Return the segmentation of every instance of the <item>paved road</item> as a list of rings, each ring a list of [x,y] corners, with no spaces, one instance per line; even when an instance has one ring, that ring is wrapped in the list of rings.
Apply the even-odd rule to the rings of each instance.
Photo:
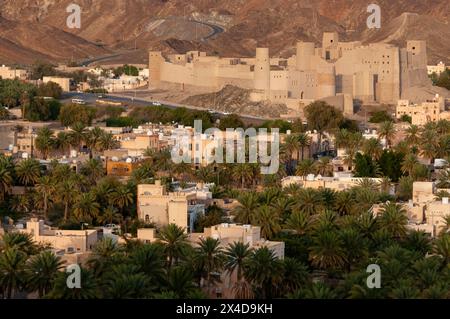
[[[122,94],[109,93],[105,101],[119,102],[125,105],[142,106],[147,106],[151,105],[152,100],[143,98],[135,98],[131,96],[127,96],[127,92],[125,92]],[[98,98],[98,94],[86,93],[81,93],[72,92],[66,93],[63,97],[63,103],[70,103],[71,99],[77,98],[84,100],[88,104],[95,104]],[[208,109],[194,106],[175,103],[174,102],[158,100],[158,102],[167,107],[171,109],[182,107],[195,110],[206,110]],[[241,118],[245,120],[258,121],[262,121],[266,120],[266,118],[244,115],[246,116],[240,115]],[[224,116],[223,114],[217,113],[219,118]],[[134,90],[133,92],[128,92],[130,95],[134,94]]]
[[[196,23],[210,27],[212,30],[212,32],[208,35],[202,38],[202,41],[205,41],[213,37],[218,34],[223,33],[225,30],[221,27],[217,25],[206,22],[195,20],[190,20]]]

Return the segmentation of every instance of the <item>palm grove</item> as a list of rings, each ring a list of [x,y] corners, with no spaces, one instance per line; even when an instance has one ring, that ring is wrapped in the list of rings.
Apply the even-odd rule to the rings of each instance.
[[[234,276],[233,294],[238,298],[447,298],[450,290],[450,217],[446,226],[435,239],[422,232],[407,229],[407,212],[396,202],[411,198],[412,181],[436,178],[443,185],[450,182],[447,173],[435,177],[425,165],[419,163],[418,154],[432,161],[436,158],[449,156],[450,125],[445,120],[421,128],[411,125],[403,141],[394,145],[395,127],[391,121],[380,123],[380,136],[388,142],[384,151],[378,139],[364,140],[354,123],[343,118],[342,114],[326,104],[318,103],[306,109],[308,129],[316,129],[321,138],[331,134],[335,136],[337,146],[346,148],[346,162],[362,180],[358,185],[347,191],[315,190],[291,186],[281,191],[281,179],[287,175],[305,176],[313,172],[326,176],[332,175],[331,159],[326,157],[313,161],[304,155],[312,142],[300,124],[284,142],[280,155],[284,164],[277,174],[261,176],[258,164],[217,164],[195,169],[191,165],[171,163],[169,151],[147,151],[145,160],[125,184],[105,174],[102,164],[96,157],[103,150],[116,147],[108,134],[97,130],[87,132],[83,125],[75,123],[66,143],[46,129],[39,132],[36,146],[44,156],[86,145],[92,157],[76,175],[68,166],[55,163],[44,172],[33,158],[17,162],[5,157],[0,157],[0,193],[3,211],[16,218],[29,214],[39,215],[62,228],[76,228],[85,223],[94,226],[115,222],[120,224],[123,232],[135,234],[138,227],[152,227],[136,220],[136,184],[153,182],[155,178],[162,179],[170,188],[172,177],[183,183],[190,181],[214,182],[213,194],[215,198],[237,199],[240,205],[228,214],[215,205],[196,221],[196,231],[228,220],[260,226],[263,238],[284,241],[286,245],[286,258],[279,261],[268,248],[251,249],[248,245],[234,243],[222,248],[217,239],[204,238],[198,246],[191,246],[183,230],[172,224],[158,230],[158,243],[146,244],[128,239],[124,245],[118,245],[109,240],[99,241],[82,272],[82,289],[67,289],[66,274],[59,258],[34,243],[24,234],[8,233],[2,238],[0,258],[0,291],[6,299],[28,292],[47,298],[204,298],[214,291],[223,272]],[[366,285],[368,264],[379,264],[382,270],[382,289],[369,289]],[[26,195],[12,196],[9,191],[12,185],[26,186]],[[375,218],[370,210],[373,204],[382,204],[382,212]],[[383,176],[382,185],[376,185],[366,177]],[[398,185],[395,197],[387,192],[391,184]]]

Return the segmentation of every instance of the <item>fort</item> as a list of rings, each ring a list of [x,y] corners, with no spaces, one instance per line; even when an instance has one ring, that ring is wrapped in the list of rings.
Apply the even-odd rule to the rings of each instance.
[[[164,57],[160,51],[149,51],[150,89],[157,88],[163,83],[179,84],[182,90],[187,86],[198,86],[214,92],[226,85],[233,85],[252,90],[251,101],[268,100],[275,103],[285,103],[290,109],[298,110],[315,100],[324,100],[341,109],[346,114],[352,114],[354,102],[397,104],[398,100],[404,98],[405,91],[412,87],[421,86],[430,81],[427,77],[427,54],[425,41],[407,41],[406,48],[402,48],[386,43],[372,43],[364,46],[360,41],[340,42],[337,32],[324,32],[322,46],[318,47],[312,42],[297,42],[296,55],[286,58],[270,57],[269,48],[257,48],[255,58],[226,58],[215,56],[209,56],[204,52],[190,51],[185,54],[174,54]]]

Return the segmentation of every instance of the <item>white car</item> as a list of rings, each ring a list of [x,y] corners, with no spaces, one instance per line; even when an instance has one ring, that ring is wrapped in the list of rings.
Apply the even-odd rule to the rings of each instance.
[[[233,113],[227,112],[222,112],[223,115],[230,115]]]
[[[155,106],[160,106],[163,105],[159,102],[153,102],[151,103]]]

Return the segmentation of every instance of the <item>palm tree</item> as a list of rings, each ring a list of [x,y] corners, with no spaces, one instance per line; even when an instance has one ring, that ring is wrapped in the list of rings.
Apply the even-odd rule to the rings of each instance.
[[[417,158],[414,154],[410,153],[409,152],[404,158],[401,169],[402,169],[402,172],[406,174],[406,173],[410,176],[412,176],[415,168],[419,163],[418,159]]]
[[[35,254],[37,251],[37,247],[34,242],[31,234],[29,234],[18,232],[11,232],[3,235],[3,243],[4,249],[16,249],[26,254],[27,256]]]
[[[406,234],[408,219],[405,208],[400,204],[388,202],[382,205],[381,214],[377,219],[381,228],[382,229],[386,229],[393,237],[400,238],[404,237]]]
[[[97,218],[99,214],[100,209],[100,205],[95,201],[95,198],[92,193],[83,193],[78,196],[73,207],[73,213],[79,222],[90,222],[93,218]]]
[[[382,145],[381,145],[379,140],[375,138],[371,138],[364,141],[362,148],[363,153],[369,156],[373,159],[378,160],[380,157],[382,153]]]
[[[237,164],[234,168],[232,172],[232,177],[240,181],[241,189],[244,189],[246,182],[250,181],[252,177],[253,173],[253,169],[251,165],[247,163],[242,163],[244,164]]]
[[[209,289],[214,281],[214,277],[211,277],[212,273],[219,272],[222,268],[224,257],[223,250],[220,246],[220,240],[209,237],[205,239],[202,238],[197,249],[198,256],[198,260],[204,272],[205,279]]]
[[[229,244],[225,251],[226,260],[224,266],[227,271],[231,274],[235,272],[239,282],[243,277],[243,271],[247,260],[251,255],[252,251],[249,247],[248,243],[244,244],[243,242],[235,242]]]
[[[115,221],[119,221],[120,222],[122,220],[123,216],[122,214],[117,213],[118,210],[112,206],[108,206],[98,218],[98,222],[105,224],[106,223],[111,224]]]
[[[32,291],[38,291],[39,298],[41,298],[48,293],[49,293],[52,288],[54,279],[59,271],[62,267],[63,263],[61,260],[61,258],[49,251],[43,251],[38,255],[32,256],[28,262],[26,266],[26,272],[27,284],[28,288]]]
[[[71,145],[79,150],[81,147],[86,138],[87,131],[85,126],[81,123],[75,123],[71,128],[70,138],[71,140]]]
[[[67,284],[68,278],[72,274],[69,272],[59,272],[56,277],[54,282],[54,286],[50,293],[45,297],[52,299],[81,299],[95,299],[101,296],[96,284],[96,279],[94,276],[93,272],[82,267],[81,268],[80,278],[81,280],[81,288],[69,288]]]
[[[37,183],[41,174],[39,162],[33,159],[26,159],[22,161],[16,166],[16,174],[20,183],[23,185],[27,186],[31,186]]]
[[[63,154],[67,154],[67,150],[68,151],[70,152],[70,148],[72,144],[71,136],[72,135],[66,132],[62,131],[58,133],[56,138],[55,143],[56,148],[62,152]]]
[[[338,148],[346,148],[349,143],[351,132],[346,129],[341,129],[337,131],[335,135],[335,147]]]
[[[448,267],[448,266],[450,262],[450,234],[446,233],[438,237],[434,243],[433,252],[436,254],[442,259],[442,267]]]
[[[333,165],[331,162],[331,158],[329,157],[321,157],[318,161],[314,163],[315,170],[316,174],[319,174],[323,176],[331,176],[333,172]]]
[[[262,299],[271,298],[274,291],[281,281],[282,267],[283,267],[282,263],[278,260],[273,251],[266,247],[262,247],[254,251],[246,264],[244,273],[247,280],[255,286],[255,294]]]
[[[314,214],[321,210],[322,206],[322,199],[319,192],[313,189],[309,188],[304,189],[300,189],[294,198],[294,209],[304,212],[310,215]]]
[[[311,145],[311,138],[305,133],[300,133],[298,136],[298,145],[300,149],[301,153],[300,160],[303,161],[304,159],[304,150]]]
[[[351,214],[355,208],[356,202],[354,198],[352,193],[347,191],[342,191],[337,194],[334,205],[334,210],[335,208],[336,212],[342,216]]]
[[[239,197],[239,206],[233,209],[232,214],[236,217],[236,221],[245,224],[250,224],[254,218],[255,212],[259,205],[258,201],[258,197],[256,193],[252,192],[244,193]]]
[[[269,240],[281,230],[280,221],[280,215],[279,217],[270,206],[264,205],[259,207],[256,213],[255,220],[254,222],[261,228],[261,236]]]
[[[110,299],[128,299],[147,298],[151,296],[152,291],[154,288],[149,279],[145,274],[136,272],[136,267],[133,265],[114,265],[109,278],[105,280],[106,288],[104,297]]]
[[[180,163],[175,165],[174,166],[173,172],[177,175],[177,177],[183,181],[184,181],[192,175],[192,168],[191,164],[183,162]]]
[[[283,291],[283,295],[285,295],[293,293],[302,287],[308,280],[309,275],[307,266],[296,259],[287,257],[283,261],[283,279],[279,287]]]
[[[314,171],[314,161],[310,159],[307,159],[302,161],[297,165],[296,174],[296,175],[301,176],[305,179],[307,175],[313,173]]]
[[[440,234],[444,234],[449,232],[450,230],[450,215],[447,215],[443,217],[444,226],[441,229]],[[450,195],[449,195],[445,197],[450,197]]]
[[[13,183],[13,179],[10,172],[7,168],[0,166],[0,199],[2,202],[5,198],[5,195],[8,194]]]
[[[145,275],[149,277],[151,282],[159,282],[163,279],[165,265],[164,254],[163,248],[157,244],[147,244],[139,246],[132,251],[130,255],[131,261],[133,265],[137,266],[137,271],[144,273]]]
[[[21,288],[23,284],[24,280],[24,270],[26,259],[26,254],[16,248],[8,248],[0,254],[0,290],[4,291],[7,299],[14,297],[15,292]]]
[[[297,234],[299,235],[303,235],[307,233],[311,227],[313,222],[311,218],[310,214],[306,213],[302,211],[294,211],[289,217],[286,222],[285,228],[293,231]]]
[[[313,266],[321,269],[328,270],[341,269],[346,263],[345,252],[343,248],[343,243],[336,232],[332,231],[321,231],[316,234],[313,240],[313,244],[310,249],[309,258]]]
[[[285,139],[282,147],[286,155],[289,159],[289,160],[293,160],[294,156],[294,154],[298,155],[298,152],[300,148],[299,143],[299,138],[297,134],[289,134],[291,135],[287,135]]]
[[[170,270],[173,264],[177,264],[179,258],[183,256],[188,245],[187,239],[188,237],[183,228],[180,227],[175,224],[169,224],[161,229],[158,235],[158,239],[164,246],[164,251],[167,257],[167,265]]]
[[[177,298],[185,298],[189,296],[195,290],[195,286],[193,282],[193,275],[189,268],[181,266],[174,267],[170,268],[169,267],[167,285],[168,290],[174,293]]]
[[[439,152],[439,142],[438,135],[435,130],[430,130],[424,129],[421,135],[421,155],[429,159],[430,159],[430,163],[434,163],[434,159],[436,158]]]
[[[225,262],[224,266],[230,276],[236,275],[236,281],[233,286],[233,290],[235,298],[242,299],[249,299],[251,296],[251,289],[248,284],[245,280],[243,276],[244,268],[248,261],[248,260],[252,253],[252,249],[249,248],[249,243],[245,244],[242,242],[236,242],[229,244],[225,251]]]
[[[100,137],[98,147],[99,145],[99,151],[103,151],[108,150],[115,149],[120,147],[120,144],[114,137],[111,133],[103,132],[103,133]]]
[[[12,196],[10,200],[9,207],[12,211],[19,213],[27,213],[30,211],[30,207],[31,205],[29,196],[25,195],[14,195],[16,196]]]
[[[107,237],[102,240],[97,242],[94,247],[92,253],[88,259],[87,264],[93,269],[94,273],[97,277],[101,276],[120,259],[121,252],[120,248],[117,244],[112,238]]]
[[[279,197],[272,201],[266,204],[270,205],[273,211],[283,222],[290,216],[292,208],[293,203],[293,199],[290,197],[286,197],[282,196],[284,197]]]
[[[344,159],[344,163],[350,167],[353,167],[354,159],[360,148],[361,144],[363,140],[362,134],[360,132],[356,132],[354,133],[349,133],[347,144],[345,145],[346,155]]]
[[[416,125],[411,125],[405,130],[406,136],[405,140],[410,146],[414,147],[416,147],[419,145],[420,141],[420,128]]]
[[[95,127],[86,134],[84,139],[87,147],[89,148],[89,158],[92,159],[93,157],[93,153],[101,149],[100,144],[100,140],[104,132],[101,128],[97,127]]]
[[[50,152],[54,147],[55,143],[55,139],[53,137],[53,131],[51,131],[48,127],[44,127],[40,129],[39,129],[37,133],[37,136],[35,140],[35,145],[37,150],[41,153],[44,160],[47,159],[48,156]]]
[[[386,140],[387,148],[391,148],[393,138],[395,137],[396,131],[394,123],[390,121],[386,121],[386,122],[381,123],[379,127],[379,138],[383,138]]]
[[[64,205],[64,221],[67,221],[69,217],[69,206],[74,203],[75,196],[77,189],[75,183],[71,180],[69,179],[59,184],[57,188],[58,192],[57,196],[60,202],[61,201]]]
[[[43,205],[44,219],[48,219],[48,208],[50,199],[54,194],[56,190],[56,186],[52,179],[48,176],[45,176],[41,177],[36,185],[36,191],[42,195],[43,197]]]
[[[103,165],[100,160],[96,159],[90,159],[82,166],[80,172],[84,175],[90,180],[92,184],[95,184],[105,173],[105,169],[104,171]]]
[[[123,186],[117,188],[112,192],[110,197],[111,203],[112,204],[118,207],[121,212],[123,212],[124,207],[127,207],[133,203],[134,199],[133,193],[129,190],[127,186],[123,185]]]

